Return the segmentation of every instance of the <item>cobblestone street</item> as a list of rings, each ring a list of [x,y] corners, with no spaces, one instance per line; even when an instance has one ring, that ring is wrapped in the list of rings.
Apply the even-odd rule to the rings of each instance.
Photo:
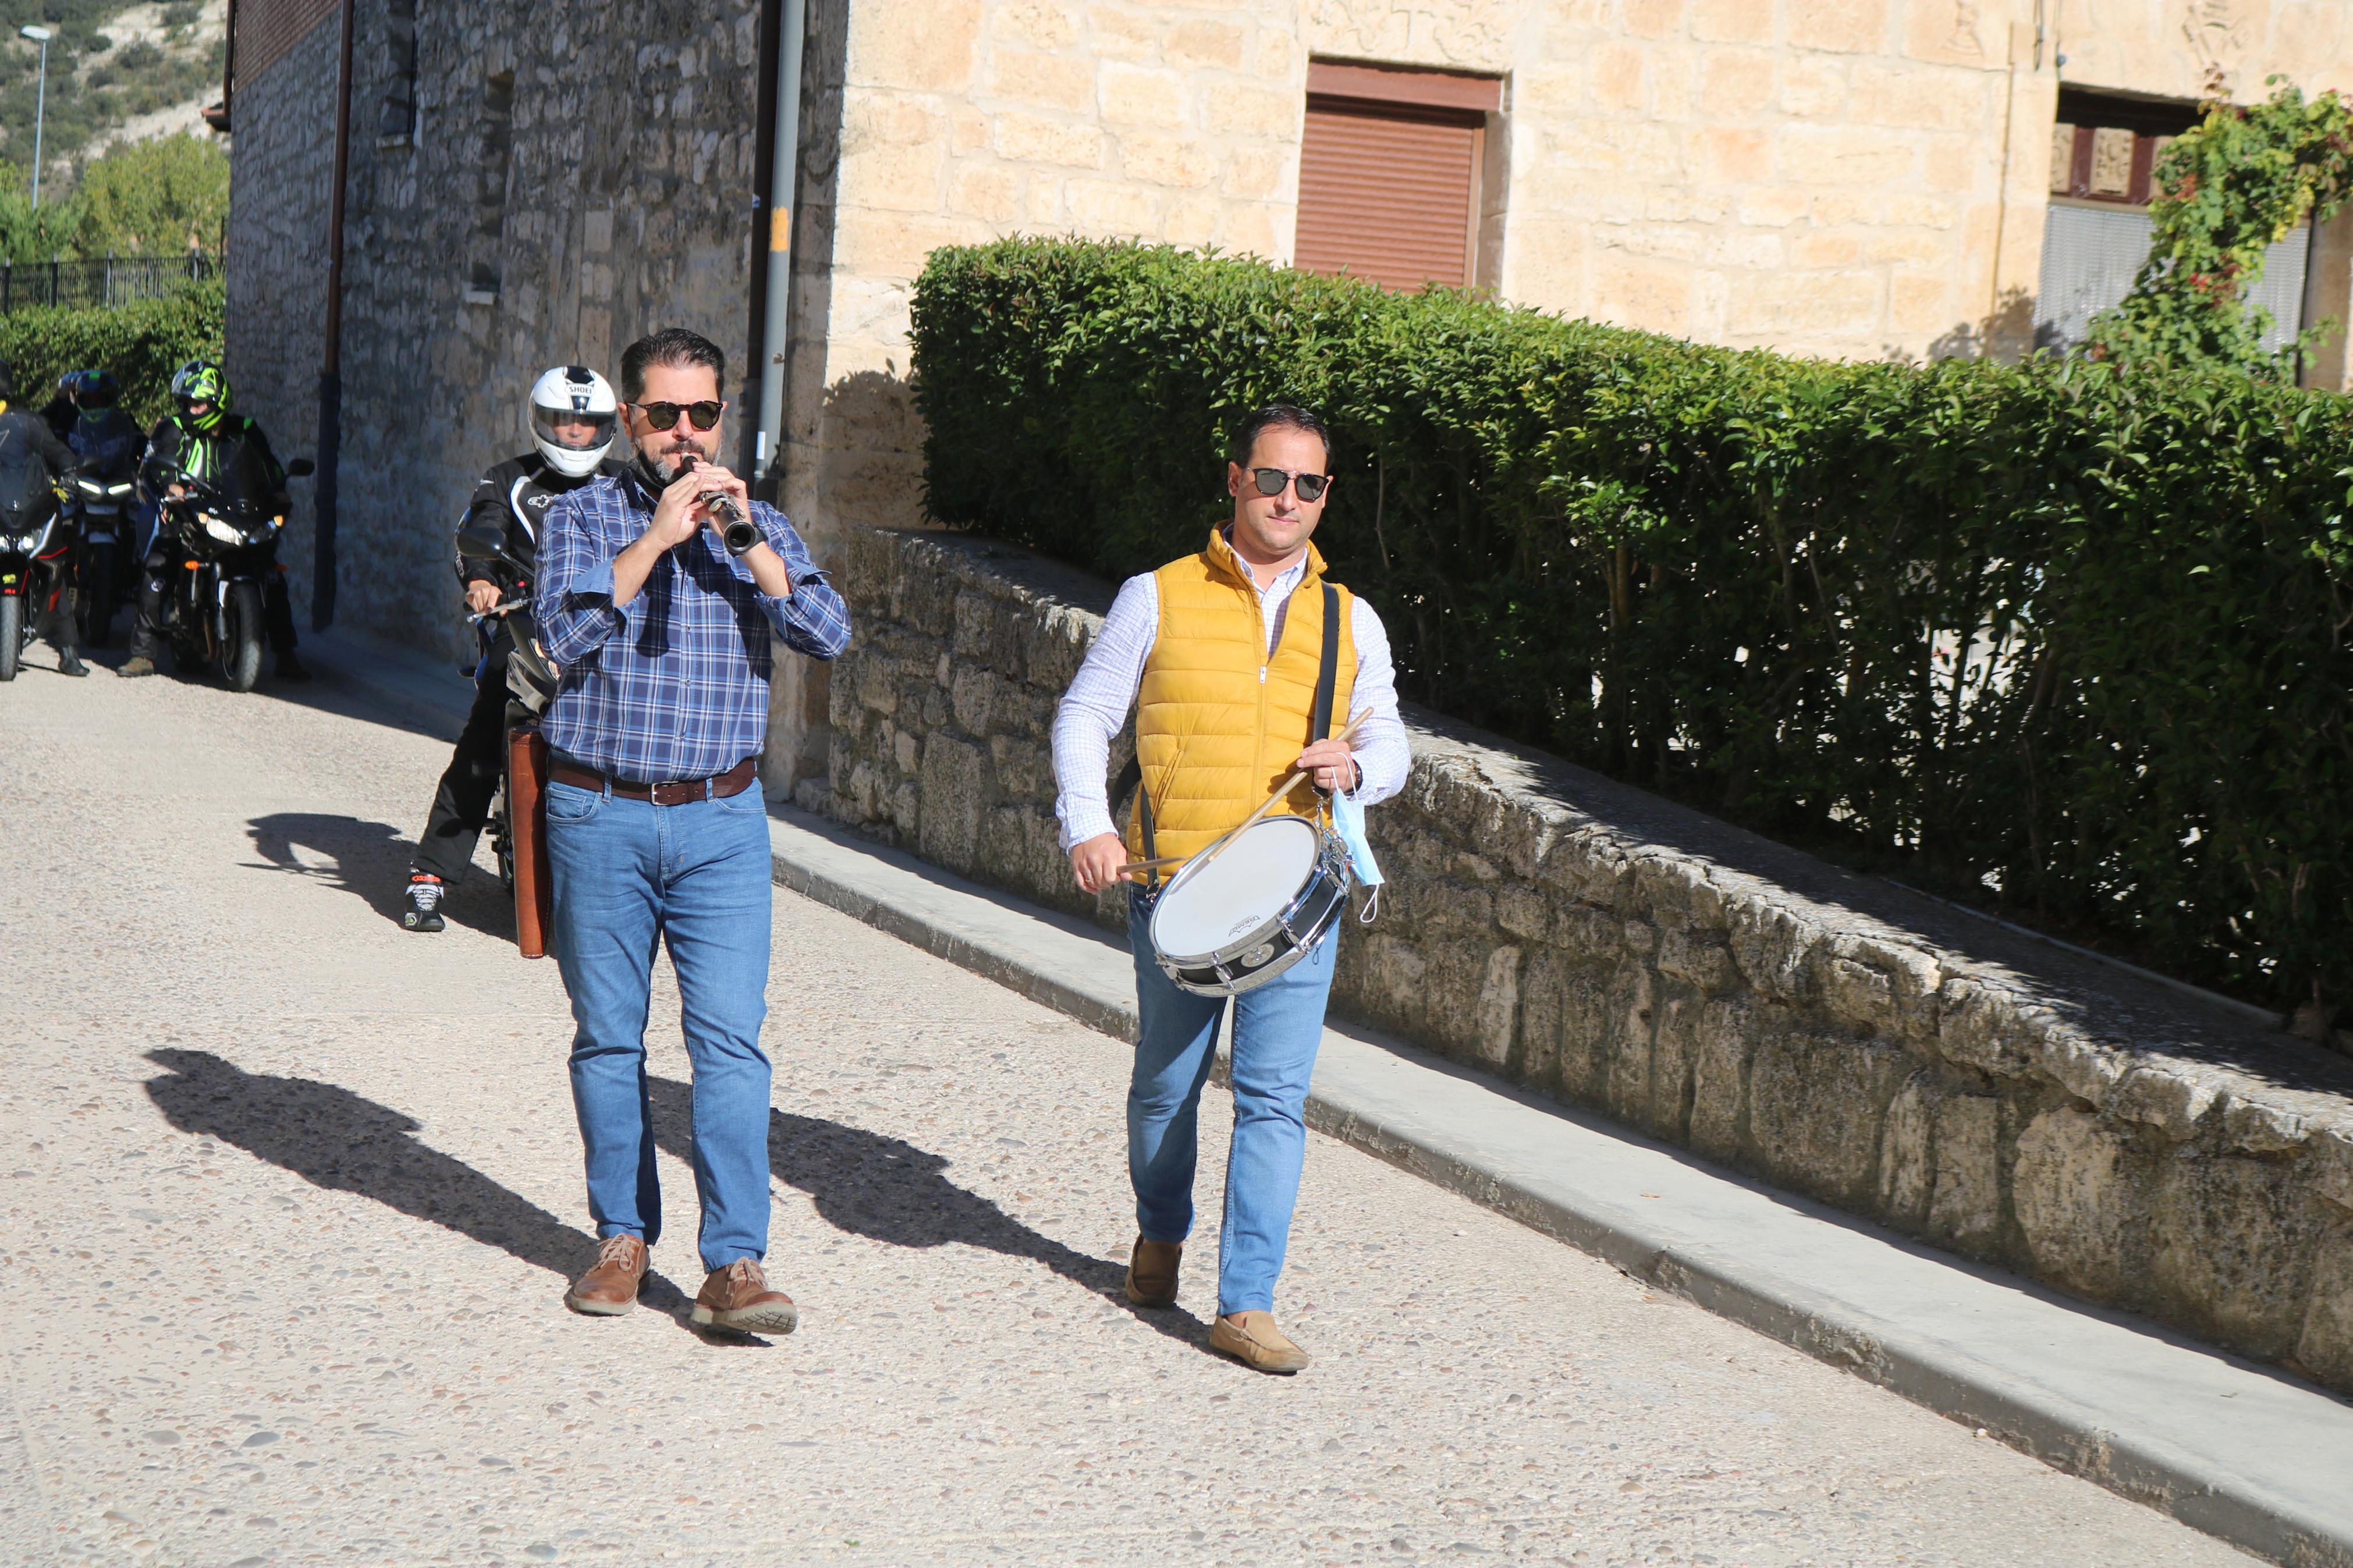
[[[11,871],[0,891],[7,1030],[0,1037],[0,1266],[10,1284],[0,1440],[0,1562],[253,1567],[271,1563],[1344,1563],[1488,1557],[1582,1563],[2179,1565],[2249,1562],[2229,1547],[1746,1331],[1335,1141],[1314,1135],[1277,1317],[1319,1360],[1296,1380],[1258,1377],[1208,1352],[1215,1229],[1196,1235],[1178,1311],[1137,1314],[1117,1291],[1133,1223],[1123,1159],[1124,1047],[833,911],[778,890],[766,1045],[775,1062],[773,1279],[802,1305],[800,1331],[772,1342],[706,1340],[683,1323],[696,1263],[686,1068],[666,965],[658,970],[651,1049],[668,1221],[641,1311],[613,1321],[571,1315],[560,1295],[592,1253],[564,1058],[571,1025],[555,965],[519,959],[495,878],[478,868],[438,938],[404,934],[390,915],[446,747],[326,687],[237,696],[201,682],[59,679],[46,647],[0,699]],[[1229,1102],[1214,1089],[1204,1113],[1204,1217],[1213,1228]]]

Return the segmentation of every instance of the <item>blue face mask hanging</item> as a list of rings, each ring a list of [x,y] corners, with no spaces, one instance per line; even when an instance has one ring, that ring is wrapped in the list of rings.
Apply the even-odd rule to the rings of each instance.
[[[1345,792],[1335,792],[1331,804],[1333,826],[1347,848],[1354,874],[1360,884],[1376,890],[1366,900],[1359,919],[1367,923],[1374,918],[1378,900],[1377,889],[1385,880],[1375,858],[1366,835],[1364,806]]]

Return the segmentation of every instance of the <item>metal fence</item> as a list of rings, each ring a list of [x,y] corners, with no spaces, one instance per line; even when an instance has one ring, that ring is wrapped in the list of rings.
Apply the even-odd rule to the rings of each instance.
[[[167,294],[189,282],[216,276],[218,260],[207,252],[192,251],[178,257],[112,257],[80,260],[16,263],[0,262],[0,315],[25,308],[51,306],[112,307]]]

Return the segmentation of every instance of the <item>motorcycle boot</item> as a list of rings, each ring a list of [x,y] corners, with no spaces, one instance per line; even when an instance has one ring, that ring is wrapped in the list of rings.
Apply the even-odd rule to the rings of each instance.
[[[405,930],[424,932],[438,932],[444,929],[446,923],[438,907],[446,892],[445,885],[438,877],[418,872],[412,876],[406,892],[406,905],[400,921]]]

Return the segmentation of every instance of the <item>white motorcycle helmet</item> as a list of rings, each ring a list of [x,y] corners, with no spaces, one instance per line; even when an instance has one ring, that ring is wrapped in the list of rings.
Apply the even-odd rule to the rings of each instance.
[[[532,387],[528,401],[528,416],[533,438],[550,466],[564,475],[578,479],[594,471],[610,447],[617,428],[618,404],[612,388],[600,374],[584,366],[571,365],[549,368]]]

